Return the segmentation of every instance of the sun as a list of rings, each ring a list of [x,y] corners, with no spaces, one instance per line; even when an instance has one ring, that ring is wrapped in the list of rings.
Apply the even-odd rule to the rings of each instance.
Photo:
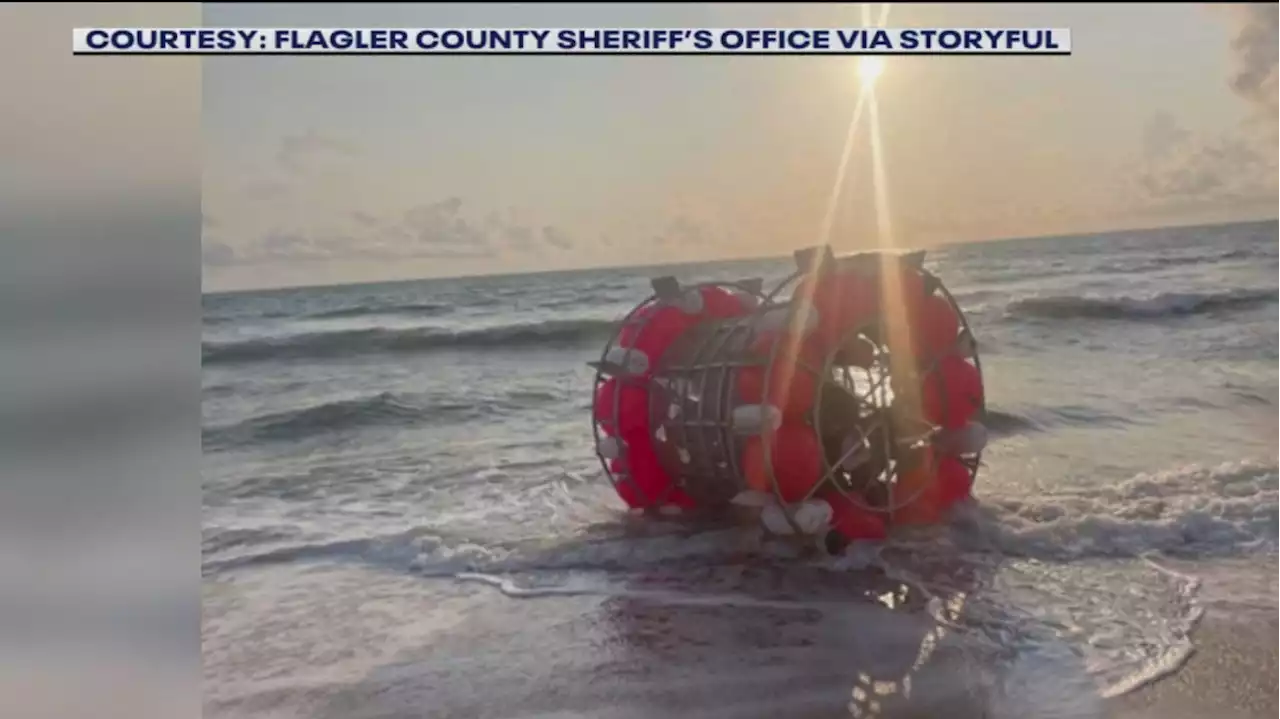
[[[883,73],[885,68],[885,59],[880,56],[865,56],[860,58],[859,57],[857,69],[859,77],[864,84],[869,86],[874,84]]]

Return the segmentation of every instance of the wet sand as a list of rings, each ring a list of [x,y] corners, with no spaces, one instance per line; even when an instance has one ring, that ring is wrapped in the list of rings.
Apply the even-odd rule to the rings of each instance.
[[[1181,670],[1169,677],[1111,702],[1110,709],[1119,719],[1270,719],[1277,716],[1277,615],[1260,611],[1216,612],[1211,608],[1194,633],[1196,652]]]
[[[827,584],[811,577],[794,586],[794,572],[747,577],[757,596],[725,592],[705,582],[706,593],[690,595],[686,585],[673,592],[663,577],[631,578],[618,594],[568,594],[517,600],[484,583],[436,581],[350,566],[312,566],[272,572],[243,571],[206,581],[204,629],[205,717],[308,717],[312,719],[404,719],[424,717],[563,718],[627,718],[906,717],[1083,719],[1109,716],[1109,707],[1070,649],[1045,642],[1033,651],[1013,651],[1000,640],[1008,628],[1000,625],[951,632],[948,623],[965,622],[963,593],[923,597],[898,582],[864,577],[854,598],[847,575]]]

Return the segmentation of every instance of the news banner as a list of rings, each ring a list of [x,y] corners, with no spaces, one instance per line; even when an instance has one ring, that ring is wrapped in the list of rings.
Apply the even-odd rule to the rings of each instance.
[[[80,55],[432,55],[939,55],[1070,55],[1072,37],[1068,29],[1034,28],[856,28],[427,28],[80,28],[73,30],[73,53]]]

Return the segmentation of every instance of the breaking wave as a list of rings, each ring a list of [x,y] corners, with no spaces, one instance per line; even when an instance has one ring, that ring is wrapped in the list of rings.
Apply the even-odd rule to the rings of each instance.
[[[1098,558],[1137,558],[1163,554],[1169,556],[1235,556],[1277,550],[1277,465],[1243,461],[1215,466],[1192,466],[1134,476],[1104,488],[1053,493],[1036,499],[983,498],[959,511],[952,525],[960,547],[1004,557],[1056,561]],[[507,572],[576,569],[638,569],[666,566],[687,560],[700,565],[740,557],[739,528],[673,526],[651,526],[640,536],[628,524],[615,524],[617,515],[590,505],[590,492],[578,491],[563,502],[593,508],[605,522],[594,527],[601,535],[526,544],[487,540],[482,536],[452,536],[440,527],[428,526],[373,537],[312,539],[281,535],[276,543],[262,542],[235,557],[208,563],[214,573],[248,563],[278,563],[343,556],[394,555],[403,567],[430,574],[449,574],[459,571]],[[237,545],[225,529],[206,537],[206,543]],[[926,529],[931,544],[940,540],[933,528]]]
[[[1277,291],[1273,289],[1241,289],[1228,291],[1204,293],[1186,292],[1161,293],[1148,297],[1116,297],[1112,298],[1080,296],[1029,297],[1013,301],[1007,308],[1008,315],[1019,317],[1063,319],[1156,319],[1205,313],[1214,311],[1248,309],[1277,301]]]
[[[1120,482],[1073,492],[1056,493],[1036,499],[1019,500],[1003,498],[980,500],[975,509],[980,520],[978,526],[986,545],[1006,555],[1064,560],[1085,557],[1129,557],[1157,553],[1205,557],[1258,549],[1275,551],[1278,520],[1277,465],[1244,461],[1211,467],[1191,466],[1161,472],[1143,473]]]
[[[501,398],[474,397],[466,400],[417,401],[410,397],[384,392],[375,395],[327,402],[298,409],[260,415],[237,423],[204,429],[202,435],[205,451],[220,450],[264,443],[292,442],[316,436],[368,427],[411,426],[427,422],[452,423],[485,415],[531,408],[560,400],[550,392],[515,392]]]
[[[1059,405],[1055,406],[1026,407],[1020,412],[988,408],[983,422],[994,437],[1003,437],[1047,431],[1059,426],[1083,426],[1088,427],[1113,426],[1121,426],[1132,423],[1129,418],[1103,411],[1097,408],[1080,405]]]
[[[985,415],[985,425],[991,433],[997,436],[1004,436],[1020,434],[1040,429],[1038,423],[1027,417],[1016,413],[994,409],[988,409]]]
[[[1215,253],[1188,255],[1177,255],[1145,258],[1143,263],[1128,269],[1139,271],[1146,269],[1156,269],[1165,267],[1215,263],[1257,259],[1275,259],[1274,248],[1235,248]]]
[[[453,311],[453,305],[442,303],[412,303],[403,305],[383,306],[377,306],[361,305],[338,308],[306,314],[304,317],[318,319],[354,318],[369,316],[402,315],[417,316],[439,316]]]

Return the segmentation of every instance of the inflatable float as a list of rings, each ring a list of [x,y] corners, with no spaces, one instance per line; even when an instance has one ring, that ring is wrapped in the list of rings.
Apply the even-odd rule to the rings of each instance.
[[[597,456],[621,499],[631,508],[647,512],[718,511],[740,503],[758,508],[761,522],[772,534],[810,537],[830,552],[852,541],[884,538],[895,526],[940,523],[950,508],[971,496],[986,439],[983,379],[975,341],[963,313],[940,280],[923,267],[924,253],[872,252],[836,257],[827,246],[795,252],[797,270],[766,295],[760,279],[683,286],[671,276],[652,280],[653,294],[627,314],[597,360],[592,414]]]

